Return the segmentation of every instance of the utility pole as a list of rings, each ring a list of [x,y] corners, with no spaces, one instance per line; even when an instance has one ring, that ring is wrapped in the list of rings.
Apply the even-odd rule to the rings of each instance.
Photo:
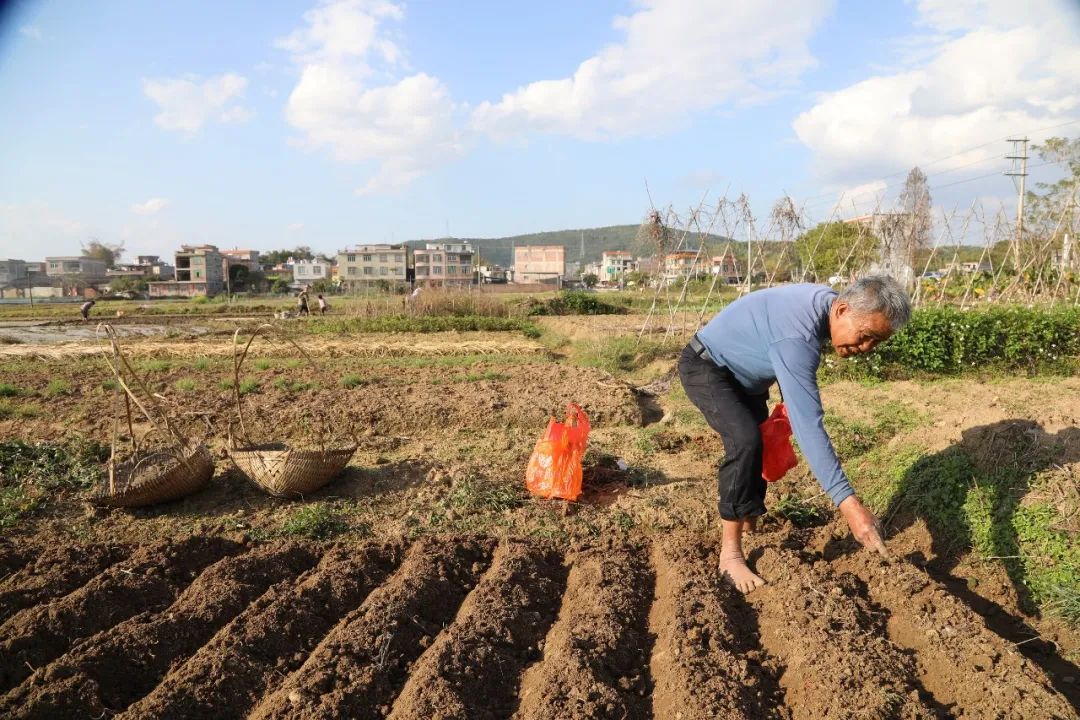
[[[1027,174],[1027,162],[1028,158],[1027,147],[1029,140],[1026,136],[1022,138],[1008,138],[1007,142],[1013,143],[1012,153],[1004,157],[1012,161],[1012,168],[1003,174],[1012,177],[1019,177],[1016,235],[1013,244],[1013,256],[1014,266],[1019,272],[1020,264],[1020,248],[1023,237],[1024,205],[1025,201],[1025,181]]]

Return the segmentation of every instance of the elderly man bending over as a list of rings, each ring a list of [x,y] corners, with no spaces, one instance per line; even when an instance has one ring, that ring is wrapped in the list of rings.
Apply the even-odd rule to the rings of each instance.
[[[720,568],[740,591],[747,593],[766,582],[746,565],[742,548],[742,532],[755,529],[756,518],[765,513],[766,482],[762,477],[762,441],[758,425],[767,418],[768,388],[776,381],[787,406],[795,438],[817,480],[843,514],[854,536],[865,546],[887,555],[875,516],[858,500],[839,462],[823,423],[824,415],[816,378],[824,340],[829,340],[842,359],[870,351],[910,320],[910,299],[895,280],[881,275],[861,278],[839,295],[829,287],[802,283],[752,292],[727,306],[693,337],[679,359],[679,374],[688,397],[701,410],[709,425],[721,435],[726,450],[718,481],[722,536]]]

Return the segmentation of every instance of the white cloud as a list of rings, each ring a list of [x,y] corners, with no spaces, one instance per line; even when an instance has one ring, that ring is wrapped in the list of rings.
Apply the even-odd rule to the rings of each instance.
[[[379,84],[372,80],[377,76],[394,78],[404,66],[402,52],[384,28],[384,23],[404,18],[403,6],[382,0],[342,0],[322,4],[304,15],[305,25],[276,44],[289,52],[301,73],[286,105],[286,120],[303,134],[299,144],[328,151],[336,159],[345,163],[367,164],[374,168],[371,178],[356,192],[367,193],[404,186],[423,173],[463,153],[464,140],[455,120],[456,108],[446,87],[437,78],[422,72]]]
[[[287,230],[292,233],[298,232],[302,231],[304,227],[304,223],[300,222],[296,222],[288,225]]]
[[[857,216],[875,211],[881,206],[887,186],[885,182],[880,180],[869,182],[849,187],[838,193],[838,199],[831,209],[828,215],[842,218]]]
[[[177,78],[143,79],[143,93],[160,106],[160,111],[154,118],[155,123],[163,129],[194,133],[207,122],[213,120],[228,123],[248,121],[254,113],[238,104],[245,94],[248,82],[245,77],[230,72],[201,81],[199,77],[190,75]]]
[[[473,116],[474,127],[501,139],[532,131],[566,134],[591,141],[661,131],[684,122],[688,114],[734,104],[756,102],[792,87],[802,72],[816,64],[806,42],[833,5],[832,0],[803,0],[718,2],[714,0],[639,0],[640,10],[629,16],[616,17],[614,26],[626,36],[581,63],[571,77],[533,82],[506,95],[497,103],[486,102],[477,107]]]
[[[79,253],[80,244],[96,232],[84,222],[69,217],[64,213],[44,203],[29,204],[14,204],[0,205],[0,256],[31,260],[41,260],[48,255],[70,255]]]
[[[34,40],[40,41],[43,37],[40,29],[35,26],[23,26],[19,28],[19,33],[24,36]]]
[[[993,140],[1080,118],[1080,43],[1076,37],[1077,13],[1061,0],[1032,0],[1020,14],[1011,0],[922,0],[918,3],[919,25],[930,33],[907,47],[919,45],[920,52],[906,55],[904,66],[821,96],[813,107],[798,116],[793,125],[798,138],[813,151],[817,175],[826,182],[845,185],[904,171],[915,165],[942,158],[927,170],[934,185],[933,173],[971,167],[944,177],[942,183],[1005,168],[1006,143]],[[990,141],[991,145],[961,152]],[[902,174],[890,182],[903,183]]]
[[[138,203],[131,206],[131,212],[140,215],[153,215],[170,203],[167,198],[155,197],[149,199],[143,203]]]

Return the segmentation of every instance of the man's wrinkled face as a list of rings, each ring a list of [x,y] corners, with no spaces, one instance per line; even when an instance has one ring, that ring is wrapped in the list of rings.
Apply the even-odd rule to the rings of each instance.
[[[845,301],[834,301],[830,316],[830,331],[832,343],[839,357],[845,358],[869,352],[880,343],[888,339],[893,333],[889,322],[883,313],[856,313]]]

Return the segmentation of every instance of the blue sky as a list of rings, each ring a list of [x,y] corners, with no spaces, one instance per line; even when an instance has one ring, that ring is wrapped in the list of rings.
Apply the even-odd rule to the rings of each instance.
[[[265,249],[303,244],[328,252],[356,243],[443,236],[492,236],[640,221],[651,203],[685,209],[706,198],[747,193],[760,216],[785,192],[814,220],[857,213],[893,201],[910,166],[925,166],[938,208],[1013,205],[1014,191],[1007,177],[976,178],[1006,169],[1007,134],[1076,135],[1080,128],[1080,12],[1070,0],[1032,0],[1019,18],[1013,0],[884,0],[880,2],[663,0],[520,3],[486,1],[172,2],[113,0],[106,2],[21,2],[0,18],[0,256],[31,258],[74,251],[89,237],[125,244],[129,253],[170,253],[181,242]],[[1054,167],[1034,168],[1035,179],[1055,177]]]

